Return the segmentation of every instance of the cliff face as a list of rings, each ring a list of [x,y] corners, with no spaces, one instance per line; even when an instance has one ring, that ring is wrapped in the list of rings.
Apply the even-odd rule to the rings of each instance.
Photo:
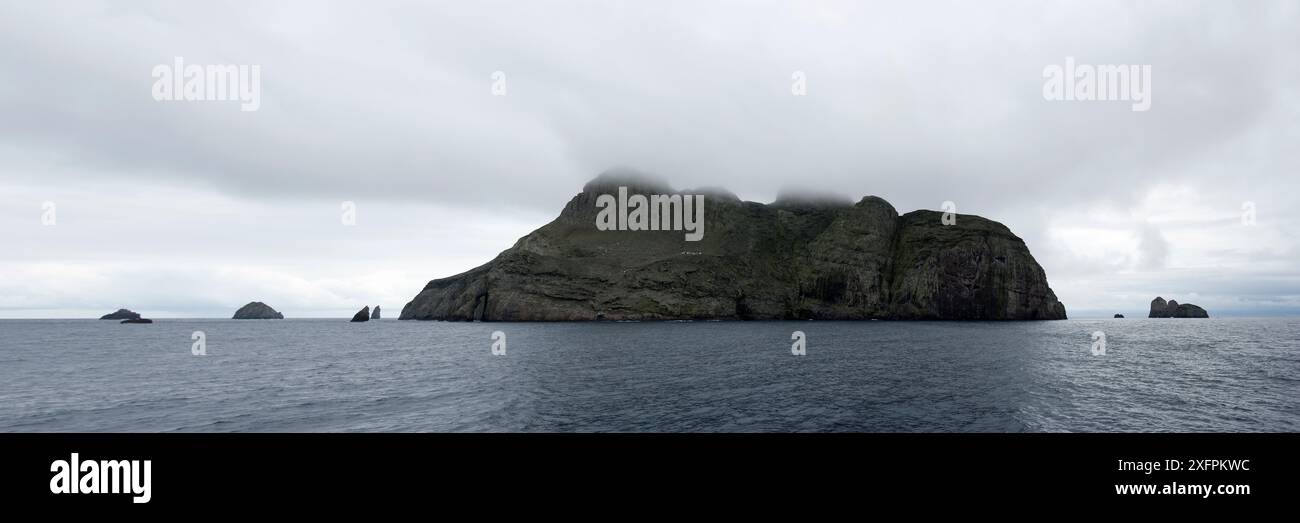
[[[781,199],[770,205],[742,201],[721,190],[696,190],[682,194],[705,194],[703,239],[685,242],[684,231],[601,231],[595,226],[597,198],[626,186],[631,194],[671,194],[662,183],[605,175],[591,182],[569,202],[557,219],[521,239],[491,262],[458,275],[431,281],[401,312],[400,319],[511,321],[719,319],[901,319],[1002,320],[1065,319],[1066,313],[1022,240],[1001,224],[974,215],[958,215],[955,224],[944,226],[939,212],[917,211],[900,216],[885,200],[869,196],[854,204],[823,200]]]

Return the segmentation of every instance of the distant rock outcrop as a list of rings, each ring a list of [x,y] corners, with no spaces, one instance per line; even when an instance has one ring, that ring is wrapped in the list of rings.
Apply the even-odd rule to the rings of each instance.
[[[1179,318],[1208,318],[1209,316],[1206,310],[1194,304],[1182,304],[1174,311],[1172,317]]]
[[[1125,318],[1126,317],[1122,314],[1117,313],[1117,314],[1114,315],[1114,318],[1119,319]]]
[[[351,322],[364,322],[369,321],[370,317],[370,311],[369,306],[365,306],[365,307],[356,313],[351,320]]]
[[[1193,304],[1180,304],[1175,300],[1170,300],[1167,302],[1161,297],[1157,297],[1151,302],[1149,318],[1209,318],[1208,313],[1205,309]]]
[[[122,324],[152,324],[154,320],[143,318],[135,318],[133,319],[125,319],[120,322]]]
[[[251,302],[242,307],[235,312],[233,319],[284,319],[283,315],[264,303],[260,302]]]
[[[588,183],[552,222],[525,236],[492,261],[461,274],[431,281],[401,310],[400,319],[471,321],[538,321],[728,319],[751,320],[812,319],[837,320],[1065,320],[1066,310],[1050,288],[1042,268],[1033,258],[1024,242],[1001,223],[972,215],[954,215],[922,210],[901,215],[884,199],[868,196],[856,202],[817,195],[787,195],[772,204],[747,202],[719,189],[676,192],[660,181],[608,173]],[[667,220],[658,230],[624,231],[598,229],[601,197],[619,195],[621,186],[629,196],[681,195],[676,211],[678,227],[667,230],[673,214],[649,212],[652,224]],[[691,217],[680,228],[686,196],[705,194],[699,241],[689,241]]]
[[[372,315],[371,313],[370,319],[377,320],[381,319],[381,308],[377,305],[374,309]]]
[[[125,309],[118,309],[117,311],[101,316],[100,320],[118,320],[137,319],[141,318],[141,314]]]

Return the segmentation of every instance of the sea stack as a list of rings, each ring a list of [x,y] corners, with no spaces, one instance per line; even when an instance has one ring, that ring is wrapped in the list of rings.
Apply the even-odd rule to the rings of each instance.
[[[356,313],[351,320],[351,322],[364,322],[369,321],[370,315],[369,306],[365,306],[365,307]]]
[[[854,203],[852,199],[782,197],[770,204],[743,201],[722,189],[675,190],[663,182],[623,171],[597,176],[567,203],[556,219],[524,237],[488,263],[458,275],[432,280],[401,310],[400,319],[467,321],[730,320],[1064,320],[1067,314],[1023,240],[1000,223],[977,216],[921,210],[900,215],[886,200],[869,195]],[[610,226],[610,201],[628,200],[616,205],[627,228]]]
[[[100,320],[122,320],[141,319],[141,314],[125,309],[118,309],[117,311],[101,316]]]
[[[377,320],[381,319],[381,308],[377,305],[374,309],[370,317],[373,320]]]
[[[1123,319],[1125,316],[1122,314],[1117,313],[1113,315],[1115,319]]]
[[[264,303],[260,302],[250,302],[236,311],[232,319],[284,319],[283,315]]]
[[[1158,296],[1151,302],[1149,318],[1208,318],[1208,312],[1204,309],[1196,305],[1188,303],[1180,304],[1175,300],[1169,300],[1167,303],[1163,298]]]

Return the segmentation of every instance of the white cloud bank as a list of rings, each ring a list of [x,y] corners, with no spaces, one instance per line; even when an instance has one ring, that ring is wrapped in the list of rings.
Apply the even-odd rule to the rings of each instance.
[[[1295,2],[924,2],[864,4],[857,2],[383,2],[61,2],[0,4],[0,243],[0,317],[88,316],[127,306],[157,316],[227,316],[246,301],[263,300],[291,316],[345,316],[365,304],[398,310],[427,280],[478,266],[554,215],[583,182],[606,168],[620,164],[663,175],[680,187],[723,186],[750,200],[770,201],[785,186],[885,197],[903,212],[954,200],[960,211],[997,219],[1025,238],[1070,312],[1131,312],[1159,294],[1223,311],[1300,311],[1295,260],[1300,122],[1300,9]],[[179,56],[188,63],[259,65],[262,89],[258,111],[240,112],[238,102],[158,102],[151,97],[152,69]],[[1071,58],[1080,63],[1151,65],[1151,110],[1134,113],[1126,103],[1044,101],[1042,70]],[[339,226],[341,201],[358,203],[358,226]],[[41,226],[42,202],[57,203],[58,226]],[[507,96],[491,95],[495,71],[506,73]],[[807,96],[792,96],[791,77],[804,72]],[[1244,202],[1255,203],[1256,225],[1239,223]]]

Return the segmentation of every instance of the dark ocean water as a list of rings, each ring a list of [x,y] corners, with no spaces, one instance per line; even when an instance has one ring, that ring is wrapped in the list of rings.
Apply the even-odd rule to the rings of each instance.
[[[311,320],[254,321],[162,319],[150,326],[94,320],[0,320],[0,431],[1028,431],[1300,431],[1300,318],[1280,319],[1138,319],[1003,323],[890,322],[498,323]],[[791,332],[806,332],[807,356],[791,355]],[[205,332],[207,356],[191,355],[193,331]],[[506,355],[492,355],[492,331],[506,333]],[[1106,355],[1092,355],[1093,331],[1106,333]]]

